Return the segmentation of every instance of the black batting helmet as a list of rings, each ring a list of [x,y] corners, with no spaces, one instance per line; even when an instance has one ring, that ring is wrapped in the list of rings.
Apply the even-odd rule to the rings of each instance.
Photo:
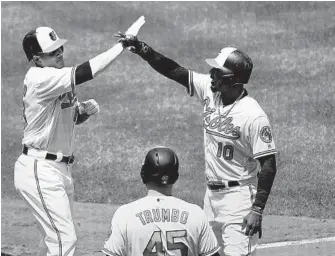
[[[233,84],[239,83],[242,84],[247,84],[249,80],[253,68],[253,64],[251,59],[248,55],[241,51],[235,48],[231,47],[224,47],[221,51],[216,58],[210,59],[206,59],[207,64],[218,69],[222,70],[224,74],[230,82],[228,83]]]
[[[53,51],[63,46],[67,41],[66,39],[60,39],[56,33],[52,28],[48,27],[39,27],[37,28],[32,30],[27,33],[23,39],[22,45],[25,53],[30,62],[35,54],[44,53],[48,53]]]
[[[179,176],[178,170],[179,168],[179,161],[177,156],[171,149],[164,147],[155,147],[148,152],[145,158],[144,164],[142,165],[141,172],[141,177],[144,184],[149,182],[153,182],[159,185],[165,185],[174,184],[177,180]]]

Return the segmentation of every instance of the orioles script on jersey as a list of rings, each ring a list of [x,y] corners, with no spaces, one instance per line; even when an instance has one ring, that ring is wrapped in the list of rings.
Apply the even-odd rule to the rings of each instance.
[[[140,212],[135,215],[137,216],[144,226],[145,224],[156,222],[179,222],[182,224],[186,224],[188,219],[189,213],[190,212],[184,211],[180,212],[178,209],[174,209],[162,208],[159,209],[155,208],[157,209],[145,210]]]
[[[206,108],[203,115],[204,115],[204,122],[203,124],[206,131],[208,133],[221,137],[232,139],[238,139],[240,136],[240,127],[238,126],[235,127],[233,123],[233,117],[231,117],[225,118],[222,114],[221,116],[217,116],[211,119],[211,113],[215,113],[216,109],[209,106],[210,104],[210,100],[208,96],[204,101],[204,104]],[[223,132],[224,134],[221,133]]]

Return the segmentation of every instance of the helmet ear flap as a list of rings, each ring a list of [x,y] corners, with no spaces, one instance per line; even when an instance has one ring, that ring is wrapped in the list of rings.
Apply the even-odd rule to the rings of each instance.
[[[176,173],[176,174],[170,177],[170,183],[173,184],[177,181],[179,177],[179,173]]]

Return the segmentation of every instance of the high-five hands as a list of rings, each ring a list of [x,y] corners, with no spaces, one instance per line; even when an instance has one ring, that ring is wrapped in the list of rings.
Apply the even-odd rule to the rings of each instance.
[[[145,22],[145,18],[146,17],[142,16],[137,20],[129,27],[125,33],[120,32],[120,31],[116,34],[114,34],[115,37],[120,38],[117,42],[121,43],[124,48],[127,48],[132,51],[135,52],[136,48],[136,44],[138,43],[137,36],[140,29],[144,24]]]

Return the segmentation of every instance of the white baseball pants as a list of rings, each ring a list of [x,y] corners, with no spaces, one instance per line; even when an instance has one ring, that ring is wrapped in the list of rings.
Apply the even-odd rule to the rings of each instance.
[[[22,154],[15,163],[14,174],[14,183],[16,188],[27,203],[38,223],[38,228],[41,234],[42,238],[39,246],[40,250],[37,256],[73,256],[76,246],[77,238],[74,224],[72,219],[74,186],[71,174],[71,166],[66,164]]]
[[[259,240],[258,233],[251,237],[249,237],[244,234],[245,230],[241,230],[243,219],[250,211],[256,193],[256,189],[254,185],[243,185],[220,190],[221,191],[212,191],[207,188],[204,200],[204,210],[212,227],[214,232],[221,247],[221,256],[255,256],[256,252],[255,250]]]

